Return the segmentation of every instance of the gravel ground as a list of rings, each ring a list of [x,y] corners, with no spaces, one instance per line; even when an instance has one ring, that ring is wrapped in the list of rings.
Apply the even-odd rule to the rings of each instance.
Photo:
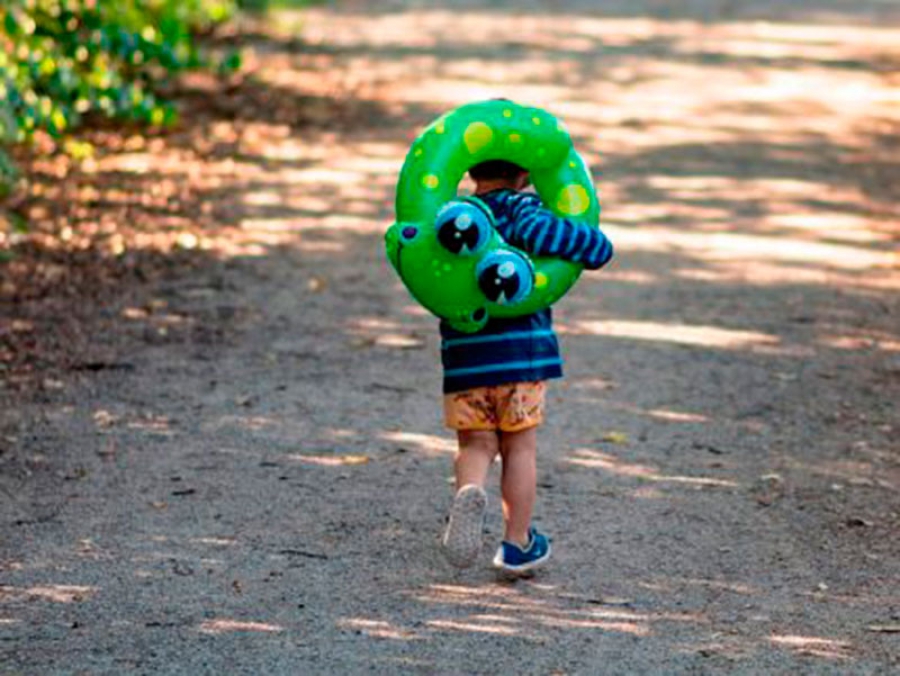
[[[252,38],[256,88],[320,119],[307,129],[266,119],[251,105],[230,112],[240,127],[233,155],[209,154],[196,173],[173,161],[172,147],[154,148],[153,165],[170,181],[215,176],[219,184],[199,197],[226,226],[195,253],[189,270],[123,290],[99,310],[81,368],[47,376],[36,391],[0,390],[0,671],[4,674],[734,674],[884,674],[900,672],[900,322],[898,244],[897,4],[885,2],[559,2],[337,3],[299,15],[289,12]],[[598,176],[606,229],[618,248],[615,264],[582,280],[557,308],[568,377],[551,388],[549,419],[540,436],[538,523],[555,537],[553,565],[529,581],[498,581],[488,564],[502,527],[494,487],[483,555],[475,568],[457,573],[442,560],[437,543],[449,502],[453,438],[440,426],[438,350],[434,320],[416,308],[382,258],[381,235],[390,221],[396,171],[416,130],[446,109],[488,95],[540,104],[563,117]],[[122,156],[110,156],[96,170],[115,171]],[[211,143],[228,131],[210,123]]]

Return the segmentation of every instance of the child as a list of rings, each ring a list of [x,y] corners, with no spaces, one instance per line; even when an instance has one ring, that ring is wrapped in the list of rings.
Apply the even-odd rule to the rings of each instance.
[[[493,562],[496,568],[518,575],[546,563],[551,553],[549,538],[535,529],[531,523],[536,493],[536,431],[544,416],[545,380],[562,377],[561,358],[549,308],[528,316],[490,320],[484,329],[474,334],[460,333],[441,322],[445,423],[458,434],[458,450],[455,461],[456,494],[442,542],[447,559],[459,568],[471,565],[479,553],[487,498],[483,487],[492,461],[499,454],[502,460],[501,487],[505,533]],[[598,269],[612,258],[612,245],[602,232],[588,225],[560,218],[545,208],[537,195],[520,192],[530,184],[528,172],[519,166],[501,159],[475,165],[468,171],[475,184],[475,194],[493,211],[498,232],[511,245],[536,256],[555,256],[583,264],[587,269]]]

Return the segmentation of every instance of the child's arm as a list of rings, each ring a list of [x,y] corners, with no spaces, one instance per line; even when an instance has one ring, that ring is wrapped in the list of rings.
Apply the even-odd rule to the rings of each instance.
[[[529,194],[516,194],[510,201],[509,206],[511,210],[511,227],[505,236],[509,243],[536,256],[551,256],[582,264],[589,269],[598,269],[610,261],[613,255],[612,243],[600,230],[587,224],[572,221],[558,216],[546,208],[537,196]]]

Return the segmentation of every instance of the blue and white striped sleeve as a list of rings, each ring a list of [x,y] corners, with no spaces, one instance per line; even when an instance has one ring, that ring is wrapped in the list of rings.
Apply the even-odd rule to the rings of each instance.
[[[598,269],[610,261],[613,255],[612,244],[602,231],[587,224],[575,222],[555,215],[545,207],[537,196],[529,194],[517,194],[509,200],[513,224],[508,234],[507,241],[512,245],[536,256],[546,256],[557,257],[584,265],[587,269]]]

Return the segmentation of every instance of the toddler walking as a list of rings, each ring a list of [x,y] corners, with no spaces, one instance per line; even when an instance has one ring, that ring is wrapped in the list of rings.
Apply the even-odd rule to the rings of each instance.
[[[495,567],[511,574],[523,574],[546,563],[551,553],[550,539],[533,526],[532,519],[536,496],[537,429],[544,419],[546,380],[562,377],[562,359],[549,308],[530,315],[512,318],[491,318],[483,329],[474,334],[460,333],[441,321],[444,404],[445,424],[457,432],[458,448],[455,460],[456,493],[442,542],[447,559],[458,568],[473,565],[480,550],[487,499],[484,486],[492,462],[499,453],[502,463],[500,483],[504,524],[504,537],[493,561]],[[528,171],[517,165],[503,160],[492,160],[473,166],[468,173],[475,183],[475,195],[492,213],[497,230],[507,243],[534,256],[552,256],[583,264],[588,269],[599,269],[612,258],[612,244],[599,229],[556,216],[546,208],[537,195],[522,192],[530,183]]]

